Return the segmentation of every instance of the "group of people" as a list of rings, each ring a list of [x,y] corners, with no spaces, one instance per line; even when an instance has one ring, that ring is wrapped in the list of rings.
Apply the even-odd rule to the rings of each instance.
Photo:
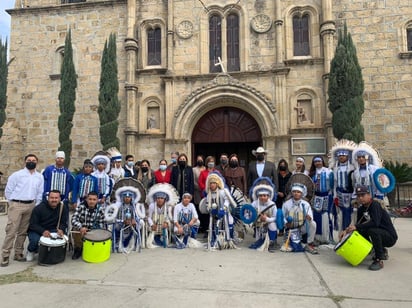
[[[322,156],[314,156],[307,171],[304,157],[297,157],[294,170],[290,171],[288,163],[285,159],[279,160],[278,165],[266,160],[267,151],[261,146],[251,152],[257,159],[249,164],[247,171],[242,167],[236,154],[220,154],[218,166],[214,156],[196,156],[196,167],[191,167],[185,153],[172,152],[170,164],[163,158],[157,170],[152,170],[148,160],[142,160],[136,163],[133,155],[126,155],[124,166],[122,154],[115,148],[98,152],[90,159],[85,160],[81,171],[74,177],[64,166],[65,152],[56,152],[55,164],[49,166],[41,173],[35,170],[38,158],[31,153],[25,157],[25,168],[14,173],[8,179],[5,195],[9,203],[9,214],[5,240],[3,244],[1,266],[7,266],[14,245],[14,259],[18,261],[32,261],[38,250],[40,237],[71,235],[74,248],[72,259],[78,259],[82,254],[83,237],[91,230],[109,228],[113,235],[113,251],[126,252],[142,248],[167,247],[172,243],[178,248],[204,247],[196,238],[198,233],[203,232],[207,238],[207,248],[212,249],[235,248],[251,227],[255,240],[250,248],[272,252],[278,249],[289,252],[307,251],[316,255],[318,245],[336,243],[332,231],[337,230],[342,234],[358,230],[362,235],[371,240],[375,250],[375,257],[370,269],[375,270],[382,268],[387,255],[387,248],[395,244],[397,236],[387,213],[375,199],[382,199],[387,192],[373,174],[383,168],[379,156],[367,143],[354,144],[348,141],[340,141],[331,149],[328,167]],[[29,241],[27,255],[23,254],[25,239],[28,233]],[[74,211],[69,225],[69,207]],[[278,237],[282,238],[280,243],[276,242]]]

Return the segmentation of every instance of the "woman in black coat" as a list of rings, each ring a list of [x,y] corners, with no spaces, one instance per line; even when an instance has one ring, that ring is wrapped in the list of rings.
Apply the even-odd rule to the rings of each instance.
[[[178,192],[181,199],[184,193],[189,192],[193,197],[194,191],[194,178],[193,171],[192,167],[188,165],[188,157],[183,153],[178,156],[177,162],[177,166],[172,167],[171,180],[171,184],[175,187]]]

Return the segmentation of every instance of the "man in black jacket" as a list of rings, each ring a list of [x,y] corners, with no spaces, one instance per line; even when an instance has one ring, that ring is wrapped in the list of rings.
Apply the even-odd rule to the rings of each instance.
[[[69,216],[68,209],[61,201],[61,193],[57,190],[51,190],[46,201],[42,201],[39,205],[34,208],[32,212],[28,231],[29,243],[26,258],[27,262],[33,261],[34,255],[38,250],[38,244],[41,236],[47,237],[51,237],[51,233],[57,233],[57,237],[63,237],[67,230],[68,226],[67,224]]]
[[[375,254],[373,262],[369,267],[370,270],[379,270],[384,267],[383,260],[388,260],[388,255],[386,247],[390,247],[394,246],[398,238],[396,231],[387,211],[381,206],[380,202],[373,199],[368,186],[362,186],[364,185],[355,187],[355,192],[361,205],[358,209],[357,216],[357,223],[354,225],[350,225],[346,230],[347,233],[356,230],[367,239],[371,240],[374,248]]]

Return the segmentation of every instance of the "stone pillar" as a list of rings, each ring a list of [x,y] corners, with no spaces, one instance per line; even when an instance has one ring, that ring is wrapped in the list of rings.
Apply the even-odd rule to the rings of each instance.
[[[325,102],[324,107],[325,121],[324,126],[326,131],[328,143],[333,137],[331,125],[331,114],[328,108],[328,94],[327,96],[328,88],[328,84],[330,69],[330,65],[334,55],[334,37],[336,30],[335,23],[332,19],[332,0],[322,0],[322,11],[323,19],[320,28],[320,34],[322,38],[323,42],[324,66],[324,73],[323,77],[324,99]]]
[[[128,10],[127,27],[127,36],[125,40],[126,60],[127,58],[126,69],[126,83],[125,87],[126,93],[126,126],[125,130],[126,140],[126,150],[127,154],[135,154],[136,142],[136,137],[138,132],[136,120],[138,117],[138,111],[136,110],[137,102],[137,96],[138,88],[136,84],[136,61],[138,49],[138,41],[134,38],[136,14],[136,0],[128,0],[127,5]]]
[[[168,6],[167,35],[167,46],[166,50],[167,54],[167,67],[169,72],[173,72],[174,70],[173,52],[174,48],[174,1],[172,0],[168,0]]]
[[[274,87],[275,89],[274,98],[276,105],[277,114],[273,115],[278,119],[277,135],[288,135],[288,129],[289,125],[290,111],[289,102],[287,101],[286,88],[286,71],[284,74],[283,72],[275,75],[274,78]]]
[[[276,35],[276,65],[283,65],[283,56],[284,52],[283,47],[283,21],[281,15],[281,7],[280,0],[276,0],[275,3],[275,22],[274,20]]]

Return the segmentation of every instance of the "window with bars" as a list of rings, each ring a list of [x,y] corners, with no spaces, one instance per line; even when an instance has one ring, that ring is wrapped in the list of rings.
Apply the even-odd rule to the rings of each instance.
[[[302,16],[295,15],[293,18],[293,40],[294,46],[293,48],[294,52],[294,56],[306,56],[310,55],[309,40],[309,15],[305,14]]]
[[[221,72],[221,67],[214,64],[218,62],[218,57],[222,58],[222,25],[222,21],[220,16],[216,15],[212,15],[209,20],[209,37],[210,41],[209,42],[209,68],[210,72]]]
[[[147,32],[148,54],[147,52],[147,65],[161,65],[161,29],[159,28],[155,28],[153,29],[148,29]]]
[[[230,14],[227,18],[227,27],[226,31],[227,35],[226,34],[227,44],[227,71],[240,71],[239,46],[239,19],[238,15],[234,14]]]

